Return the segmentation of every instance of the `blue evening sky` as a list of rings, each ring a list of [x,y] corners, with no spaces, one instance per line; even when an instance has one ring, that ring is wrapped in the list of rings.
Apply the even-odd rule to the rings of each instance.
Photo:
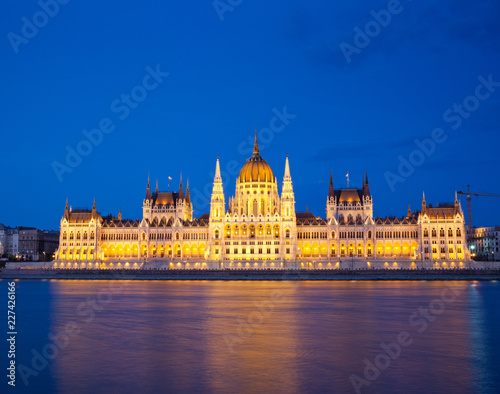
[[[261,154],[271,166],[281,188],[286,152],[289,156],[297,211],[308,209],[318,216],[324,216],[330,169],[336,188],[346,187],[346,172],[350,173],[350,185],[361,187],[363,173],[367,168],[376,216],[404,216],[408,205],[419,210],[423,190],[428,203],[453,202],[455,190],[464,190],[467,184],[489,193],[500,193],[499,167],[500,121],[500,3],[494,0],[352,1],[230,1],[153,1],[133,2],[63,1],[56,7],[53,0],[4,0],[0,6],[1,93],[0,98],[1,159],[0,223],[57,230],[67,197],[73,207],[91,207],[94,196],[100,214],[117,213],[120,206],[126,218],[141,218],[148,173],[153,187],[157,178],[163,191],[171,175],[170,189],[178,187],[180,173],[189,180],[197,217],[207,211],[216,158],[219,153],[227,202],[234,193],[236,173],[251,154],[248,141],[257,126],[261,140]],[[473,197],[473,221],[475,225],[500,225],[499,198]],[[111,133],[93,134],[95,146],[81,132],[101,127]],[[67,158],[67,148],[81,151],[88,156]],[[461,205],[466,212],[465,196]]]

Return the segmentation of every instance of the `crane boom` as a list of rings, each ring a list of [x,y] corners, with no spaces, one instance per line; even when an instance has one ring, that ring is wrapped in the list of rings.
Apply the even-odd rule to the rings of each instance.
[[[471,195],[478,196],[500,197],[500,195],[498,194],[484,193],[471,192],[470,189],[470,185],[467,185],[467,192],[460,191],[456,191],[458,195],[467,195],[467,200],[468,222],[468,231],[469,237],[471,237],[472,227],[472,217],[471,200]]]

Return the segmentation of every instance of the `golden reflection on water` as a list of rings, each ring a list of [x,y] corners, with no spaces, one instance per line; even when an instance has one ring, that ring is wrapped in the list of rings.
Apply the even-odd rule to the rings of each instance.
[[[467,297],[471,290],[470,283],[424,282],[313,282],[117,281],[54,281],[50,284],[54,302],[51,319],[53,333],[61,332],[69,321],[75,322],[82,331],[60,353],[55,360],[55,378],[61,392],[77,391],[148,392],[158,391],[179,392],[308,392],[321,391],[354,392],[349,377],[353,374],[363,377],[364,360],[373,361],[382,350],[379,344],[396,341],[400,331],[407,331],[413,341],[365,391],[420,392],[441,391],[468,392],[472,379],[470,365],[471,352]],[[456,300],[445,304],[445,309],[420,333],[409,322],[410,316],[439,299],[445,286],[461,289],[461,293]]]

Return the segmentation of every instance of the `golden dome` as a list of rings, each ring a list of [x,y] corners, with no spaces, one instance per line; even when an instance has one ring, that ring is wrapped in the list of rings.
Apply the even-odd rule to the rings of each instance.
[[[253,156],[246,161],[241,170],[239,176],[239,182],[254,182],[261,181],[274,182],[274,176],[272,171],[266,160],[262,158],[259,154],[259,149],[257,141],[257,134],[255,134],[255,142],[253,152]]]

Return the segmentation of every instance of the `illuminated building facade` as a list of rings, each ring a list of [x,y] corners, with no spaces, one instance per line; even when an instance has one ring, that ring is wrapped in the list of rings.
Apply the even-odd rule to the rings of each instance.
[[[402,268],[456,268],[464,267],[470,257],[466,242],[464,215],[456,196],[453,204],[428,205],[423,197],[421,211],[408,212],[402,217],[375,218],[367,173],[363,178],[362,188],[334,189],[331,173],[326,206],[326,218],[315,217],[312,213],[295,212],[295,200],[288,155],[285,160],[285,166],[280,195],[278,189],[278,181],[266,160],[261,157],[256,135],[252,157],[244,164],[236,181],[235,194],[226,205],[218,157],[211,198],[210,213],[194,219],[188,183],[185,194],[181,178],[178,192],[161,192],[158,187],[152,192],[148,178],[142,220],[123,220],[121,215],[104,217],[97,212],[95,202],[91,210],[83,209],[70,210],[67,202],[60,229],[60,245],[53,267],[74,268],[148,268],[191,269],[285,269]]]

